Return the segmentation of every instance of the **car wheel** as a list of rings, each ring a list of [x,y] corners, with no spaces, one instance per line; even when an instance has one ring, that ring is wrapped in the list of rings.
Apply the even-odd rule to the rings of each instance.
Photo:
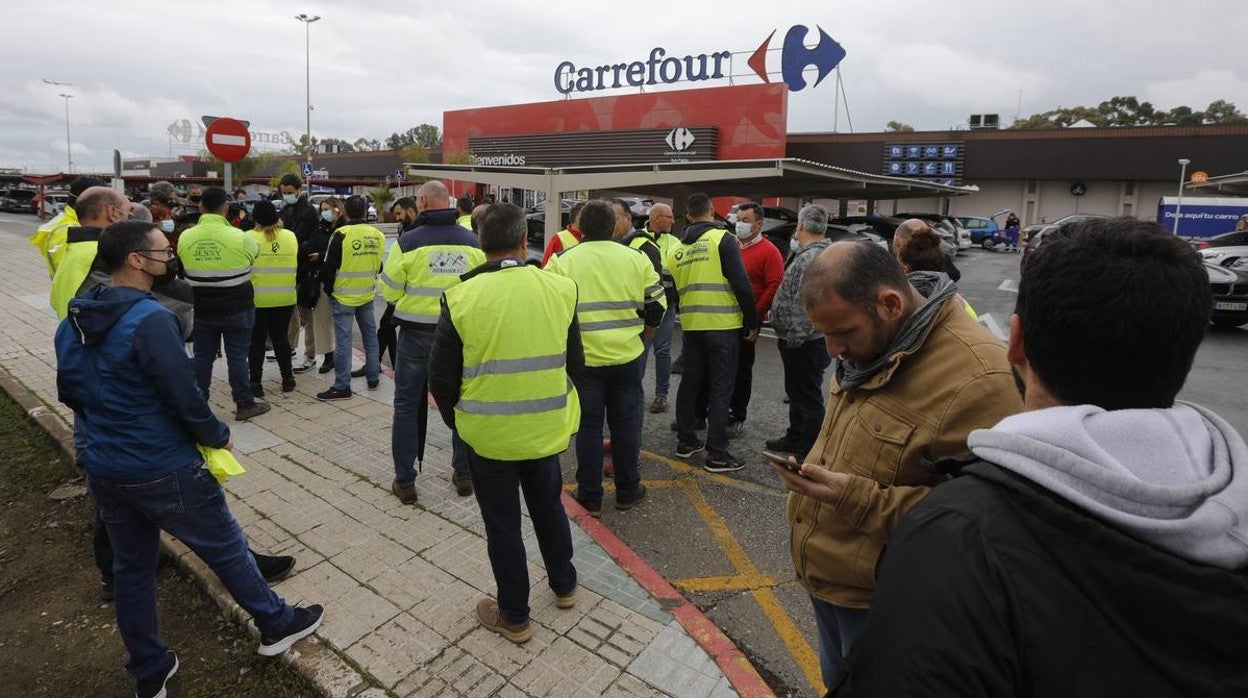
[[[984,238],[981,242],[981,247],[985,250],[992,251],[995,247],[995,243],[989,238]]]
[[[1212,324],[1216,327],[1223,328],[1233,328],[1248,325],[1248,317],[1216,317],[1211,319]]]

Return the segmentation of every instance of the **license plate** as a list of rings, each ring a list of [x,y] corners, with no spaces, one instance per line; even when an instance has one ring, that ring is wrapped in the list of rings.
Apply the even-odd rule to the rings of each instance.
[[[1213,304],[1213,310],[1230,311],[1248,311],[1248,302],[1237,302],[1215,301]]]

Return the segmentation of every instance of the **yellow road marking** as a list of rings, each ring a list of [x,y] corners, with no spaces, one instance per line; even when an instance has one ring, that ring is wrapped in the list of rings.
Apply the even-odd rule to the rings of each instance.
[[[778,582],[773,578],[766,575],[742,575],[700,577],[672,580],[673,585],[685,591],[696,592],[751,591],[757,589],[774,587]]]

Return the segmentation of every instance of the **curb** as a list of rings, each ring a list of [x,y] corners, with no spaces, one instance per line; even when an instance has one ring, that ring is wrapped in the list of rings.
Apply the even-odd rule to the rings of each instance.
[[[375,688],[370,680],[345,661],[315,634],[297,643],[281,657],[331,698],[353,698]],[[53,412],[32,392],[5,370],[0,370],[0,387],[20,405],[53,440],[59,448],[72,462],[74,457],[72,428]],[[162,532],[160,542],[162,550],[173,556],[179,568],[193,576],[216,603],[224,614],[241,620],[249,618],[203,561],[193,554],[183,545]],[[246,626],[252,635],[258,637],[258,631],[247,621]]]
[[[745,698],[758,698],[775,695],[742,652],[702,611],[684,597],[661,575],[599,520],[593,517],[565,490],[560,497],[570,517],[635,580],[676,618],[697,644],[711,656],[739,695]]]

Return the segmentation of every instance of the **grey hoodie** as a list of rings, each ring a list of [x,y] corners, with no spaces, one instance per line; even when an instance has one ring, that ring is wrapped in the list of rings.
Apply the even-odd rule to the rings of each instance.
[[[1198,405],[1179,403],[1168,409],[1107,411],[1091,405],[1063,406],[1021,413],[1004,419],[993,428],[971,432],[967,442],[975,455],[1032,481],[1123,532],[1188,561],[1234,570],[1248,565],[1248,447],[1228,422]]]

